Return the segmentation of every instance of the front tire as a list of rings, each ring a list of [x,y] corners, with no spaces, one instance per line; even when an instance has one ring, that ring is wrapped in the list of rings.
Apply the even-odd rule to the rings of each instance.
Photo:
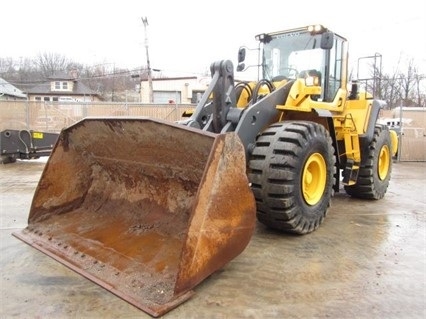
[[[302,121],[274,123],[258,137],[249,161],[249,180],[257,203],[257,219],[267,226],[281,231],[305,234],[316,230],[323,221],[328,209],[333,192],[335,168],[335,157],[331,138],[325,127],[314,122]]]
[[[368,147],[368,151],[361,155],[362,164],[360,168],[357,183],[354,185],[344,187],[347,194],[353,197],[367,199],[379,199],[383,198],[389,185],[392,167],[392,152],[391,139],[389,130],[386,126],[378,125],[375,128],[374,135],[372,140]]]

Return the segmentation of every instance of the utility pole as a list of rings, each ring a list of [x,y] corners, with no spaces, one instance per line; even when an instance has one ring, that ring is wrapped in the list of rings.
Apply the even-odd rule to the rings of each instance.
[[[148,43],[147,30],[148,22],[147,17],[143,17],[141,18],[144,25],[145,35],[145,47],[146,51],[147,67],[148,75],[149,95],[149,101],[150,103],[154,103],[153,94],[152,75],[150,64],[148,48]]]

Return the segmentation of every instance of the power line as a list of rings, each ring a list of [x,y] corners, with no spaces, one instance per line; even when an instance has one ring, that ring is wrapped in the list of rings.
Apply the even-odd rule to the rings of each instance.
[[[93,79],[112,78],[116,77],[129,76],[144,69],[142,66],[141,68],[137,68],[130,70],[125,70],[115,71],[108,73],[93,75],[83,77],[79,77],[78,80],[89,80]],[[14,85],[27,86],[41,84],[51,81],[45,80],[33,80],[31,81],[19,81],[21,82],[13,81],[8,81],[8,83]],[[0,85],[6,85],[6,83],[0,83]]]

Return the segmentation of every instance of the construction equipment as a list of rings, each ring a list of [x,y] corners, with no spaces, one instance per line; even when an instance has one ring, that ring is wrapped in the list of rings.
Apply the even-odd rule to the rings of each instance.
[[[37,159],[44,156],[49,156],[53,147],[57,140],[59,134],[55,133],[49,133],[40,131],[28,130],[18,130],[6,129],[0,133],[0,148],[1,152],[0,163],[7,164],[16,162],[17,159],[23,159],[27,160],[32,159]]]
[[[379,111],[384,104],[358,89],[358,83],[353,83],[351,92],[347,91],[347,48],[345,39],[321,26],[310,26],[285,31],[259,35],[263,79],[253,82],[235,82],[232,62],[228,60],[214,62],[211,66],[212,80],[206,92],[190,117],[178,123],[171,123],[145,118],[87,118],[63,130],[44,170],[34,196],[29,216],[28,227],[14,235],[49,255],[153,316],[160,316],[188,299],[196,285],[242,252],[252,236],[256,220],[274,229],[302,234],[314,231],[323,221],[333,195],[342,185],[350,196],[377,200],[385,195],[391,175],[392,155],[397,150],[397,141],[387,127],[376,123]],[[239,70],[244,70],[245,48],[239,51]]]

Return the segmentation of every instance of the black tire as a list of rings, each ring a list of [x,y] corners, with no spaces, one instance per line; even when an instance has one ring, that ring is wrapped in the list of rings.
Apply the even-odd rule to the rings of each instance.
[[[14,156],[2,155],[0,158],[0,164],[7,164],[14,163],[16,162],[16,158]]]
[[[389,129],[385,126],[379,125],[375,127],[373,139],[368,147],[368,151],[361,154],[361,160],[362,164],[359,171],[357,182],[355,185],[347,186],[343,186],[347,194],[353,197],[365,199],[379,199],[383,198],[389,185],[392,168],[391,141]]]
[[[266,226],[282,231],[300,234],[305,234],[316,230],[323,221],[333,195],[333,187],[335,180],[335,157],[331,138],[327,130],[321,125],[313,122],[303,121],[293,121],[276,123],[259,135],[249,161],[249,180],[257,203],[257,219]]]

